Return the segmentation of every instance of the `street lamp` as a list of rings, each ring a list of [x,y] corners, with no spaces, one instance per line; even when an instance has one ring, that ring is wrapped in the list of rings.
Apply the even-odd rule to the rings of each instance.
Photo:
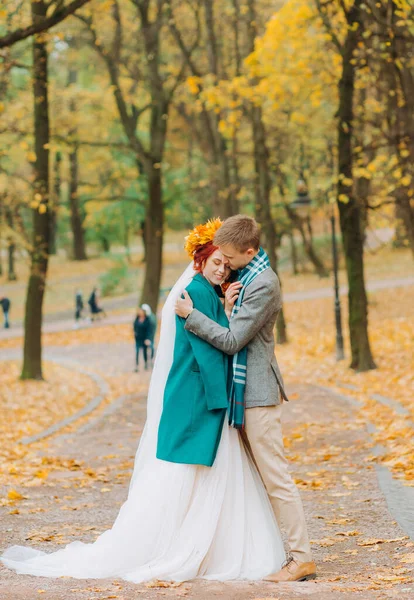
[[[337,361],[344,359],[344,350],[341,315],[341,310],[339,290],[338,269],[338,255],[335,231],[336,227],[334,210],[332,209],[330,218],[331,226],[332,254],[334,277],[334,305],[336,333],[336,357]],[[297,182],[296,188],[297,194],[295,200],[289,205],[301,219],[305,219],[309,216],[311,205],[311,200],[308,193],[308,189],[306,183],[302,177]]]
[[[302,177],[297,182],[296,186],[297,196],[293,202],[291,203],[291,207],[300,218],[305,219],[307,218],[310,212],[311,200],[308,194],[308,189],[306,183]]]

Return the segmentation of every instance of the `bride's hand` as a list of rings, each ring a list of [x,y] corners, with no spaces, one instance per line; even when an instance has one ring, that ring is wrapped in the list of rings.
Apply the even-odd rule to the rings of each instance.
[[[239,282],[233,282],[227,289],[225,295],[225,311],[229,319],[234,306],[234,305],[239,295],[240,289],[244,286]]]

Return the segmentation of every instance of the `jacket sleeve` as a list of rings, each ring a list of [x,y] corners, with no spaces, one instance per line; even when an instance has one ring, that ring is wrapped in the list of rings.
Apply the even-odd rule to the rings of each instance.
[[[245,296],[238,312],[230,321],[228,328],[223,327],[200,312],[194,304],[194,309],[188,317],[185,324],[185,329],[206,341],[227,354],[234,355],[247,345],[261,329],[276,307],[280,310],[281,302],[280,287],[269,284],[254,288],[251,283],[246,290]]]
[[[228,408],[227,379],[227,372],[226,363],[227,359],[222,352],[191,332],[186,329],[186,334],[190,342],[194,355],[196,361],[199,367],[202,380],[206,396],[208,410],[223,409]],[[199,313],[214,324],[214,299],[201,290],[199,291],[195,286],[191,286],[188,292]]]
[[[145,321],[144,340],[146,340],[150,339],[151,335],[151,326],[150,319],[147,317]]]

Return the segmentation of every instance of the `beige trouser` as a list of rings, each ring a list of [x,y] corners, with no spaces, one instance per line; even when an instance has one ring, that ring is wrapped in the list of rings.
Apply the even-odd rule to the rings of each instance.
[[[303,507],[298,490],[291,477],[284,451],[281,422],[282,410],[282,405],[247,408],[245,416],[245,423],[244,440],[254,459],[265,486],[279,526],[283,525],[287,534],[291,554],[294,559],[301,562],[306,562],[312,560]]]

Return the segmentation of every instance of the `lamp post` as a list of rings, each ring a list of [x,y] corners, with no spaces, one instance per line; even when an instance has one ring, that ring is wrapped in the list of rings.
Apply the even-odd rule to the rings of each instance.
[[[334,210],[332,209],[330,218],[331,226],[332,257],[333,261],[334,281],[334,306],[335,316],[336,338],[336,361],[344,360],[344,350],[342,328],[338,273],[338,255],[336,239],[336,226]],[[301,219],[306,219],[309,215],[311,204],[311,200],[308,193],[307,185],[302,177],[297,182],[296,190],[297,196],[290,206]]]
[[[308,194],[308,191],[306,183],[303,178],[299,178],[296,185],[297,196],[293,202],[291,203],[291,207],[295,212],[301,219],[306,219],[310,213],[311,200]]]

